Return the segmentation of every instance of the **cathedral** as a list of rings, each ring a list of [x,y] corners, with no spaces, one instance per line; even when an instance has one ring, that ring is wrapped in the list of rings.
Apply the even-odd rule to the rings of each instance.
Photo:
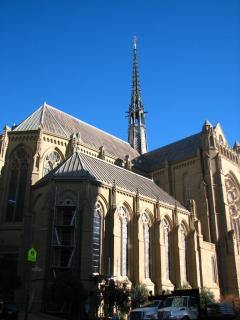
[[[19,124],[10,128],[6,126],[0,136],[0,260],[9,259],[13,266],[12,271],[21,275],[21,285],[15,292],[15,299],[23,304],[27,285],[31,288],[30,300],[33,308],[40,311],[45,302],[45,298],[52,280],[65,270],[76,272],[87,290],[91,291],[93,275],[111,275],[117,282],[126,281],[129,285],[141,283],[156,294],[164,290],[169,292],[175,288],[206,288],[212,291],[217,299],[222,294],[240,295],[240,145],[236,142],[233,148],[230,147],[219,123],[214,126],[207,120],[197,133],[152,151],[148,151],[144,107],[140,93],[136,41],[133,48],[133,77],[131,98],[128,115],[128,143],[45,103]],[[33,246],[37,252],[37,260],[34,264],[35,272],[31,272],[26,252]]]

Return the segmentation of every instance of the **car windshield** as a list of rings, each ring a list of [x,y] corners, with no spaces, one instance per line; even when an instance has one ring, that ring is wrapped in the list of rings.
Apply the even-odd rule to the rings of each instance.
[[[166,299],[165,303],[165,307],[187,307],[187,301],[188,301],[187,297],[170,297]]]
[[[5,307],[6,309],[16,311],[17,309],[17,305],[13,303],[5,303]]]
[[[159,305],[159,301],[157,300],[153,300],[155,301],[150,301],[144,304],[142,307],[157,307]]]

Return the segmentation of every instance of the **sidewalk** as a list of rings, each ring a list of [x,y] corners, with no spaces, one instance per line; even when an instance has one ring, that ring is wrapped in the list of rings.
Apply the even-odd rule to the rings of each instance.
[[[63,320],[65,319],[61,318],[53,316],[43,313],[29,313],[28,316],[28,320]],[[24,312],[20,312],[19,315],[19,319],[17,320],[24,320],[24,316],[25,316]]]

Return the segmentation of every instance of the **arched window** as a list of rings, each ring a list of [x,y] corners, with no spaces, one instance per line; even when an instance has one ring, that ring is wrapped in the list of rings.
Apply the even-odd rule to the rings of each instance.
[[[222,145],[224,144],[223,136],[220,134],[219,135],[219,144]]]
[[[183,201],[184,205],[186,205],[188,200],[190,199],[190,182],[188,174],[184,174],[183,177]]]
[[[165,260],[165,274],[166,280],[169,280],[170,278],[170,252],[169,247],[170,249],[169,235],[170,227],[168,222],[165,218],[163,221],[163,234],[164,242]]]
[[[121,226],[121,276],[127,276],[128,270],[127,271],[128,259],[128,221],[127,217],[128,217],[126,208],[122,206],[119,209],[119,214]]]
[[[229,206],[229,210],[232,226],[232,228],[234,231],[237,242],[240,243],[240,191],[238,186],[236,182],[231,175],[227,175],[226,177],[225,184],[227,192],[227,201]]]
[[[218,282],[217,269],[217,265],[216,258],[217,257],[213,256],[211,258],[212,277],[213,283],[217,283]]]
[[[25,199],[25,195],[27,183],[28,173],[28,157],[26,152],[23,148],[19,148],[10,156],[10,170],[9,183],[7,199],[6,222],[19,222],[23,220],[23,215]]]
[[[240,222],[239,215],[237,211],[236,206],[231,206],[229,212],[230,210],[230,214],[232,221],[232,225],[235,235],[237,241],[240,242]]]
[[[186,240],[187,232],[186,228],[182,222],[180,225],[180,244],[182,252],[181,256],[180,254],[181,260],[181,265],[183,269],[182,275],[183,277],[183,282],[187,282],[187,262],[186,245]]]
[[[148,215],[145,211],[142,216],[143,225],[143,229],[144,247],[144,262],[145,278],[150,278],[151,276],[151,255],[150,236],[150,220]]]
[[[102,212],[102,208],[99,202],[97,202],[94,209],[93,220],[93,227],[92,246],[92,272],[95,273],[99,274],[100,272],[100,264],[101,236],[101,222]]]
[[[43,176],[44,176],[48,173],[53,169],[59,165],[62,160],[60,155],[57,151],[53,151],[47,155],[44,162],[43,169]]]

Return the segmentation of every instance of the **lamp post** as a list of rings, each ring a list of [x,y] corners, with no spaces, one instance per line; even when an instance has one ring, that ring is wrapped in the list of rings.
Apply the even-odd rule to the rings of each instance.
[[[30,284],[32,273],[33,270],[34,272],[34,268],[31,265],[37,261],[37,251],[33,247],[29,249],[27,253],[27,274],[27,281],[26,294],[25,311],[24,320],[28,320],[29,303],[30,297]]]

